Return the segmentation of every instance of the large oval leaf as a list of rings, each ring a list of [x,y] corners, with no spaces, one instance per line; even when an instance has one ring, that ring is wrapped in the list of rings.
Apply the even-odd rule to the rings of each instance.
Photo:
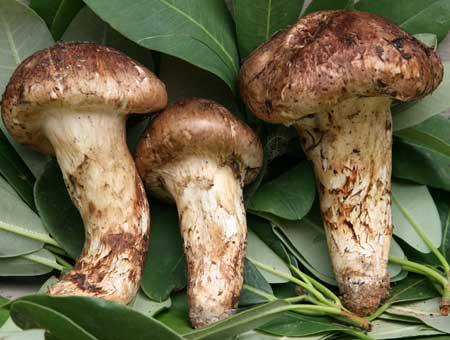
[[[422,0],[418,1],[404,0],[398,0],[394,1],[388,0],[362,0],[356,3],[355,8],[359,10],[374,13],[384,17],[395,23],[412,34],[422,33],[424,32],[436,34],[439,40],[444,39],[450,28],[450,2],[447,0]]]
[[[141,283],[142,290],[152,299],[158,301],[166,300],[174,289],[181,289],[185,287],[187,282],[186,273],[186,264],[180,232],[177,213],[175,208],[170,206],[161,204],[150,198],[151,216],[151,231],[147,258]]]
[[[33,187],[35,180],[34,176],[9,142],[7,138],[0,129],[0,173],[8,182],[28,205],[30,208],[35,209],[33,194]]]
[[[37,329],[31,329],[33,330],[17,331],[13,331],[11,332],[5,331],[6,332],[0,331],[0,339],[5,340],[45,340],[45,330]]]
[[[50,1],[46,0],[30,0],[30,7],[38,13],[46,22],[55,40],[60,39],[72,19],[82,7],[84,3],[80,0],[54,0]]]
[[[393,172],[394,176],[414,181],[418,183],[424,184],[449,191],[450,189],[450,126],[450,119],[437,115],[416,126],[396,132],[394,140],[393,153]]]
[[[105,340],[118,340],[127,339],[131,337],[136,340],[159,339],[178,340],[182,338],[158,321],[148,317],[128,307],[100,299],[83,297],[52,297],[44,295],[30,295],[14,301],[12,305],[12,315],[15,322],[22,316],[18,310],[15,318],[14,314],[15,306],[19,303],[28,303],[37,306],[42,310],[48,311],[52,311],[53,315],[64,316],[80,329],[93,336],[94,339]],[[48,329],[52,333],[62,324],[54,323],[50,324],[50,313],[39,311],[36,309],[27,313],[25,322],[34,322],[39,318],[42,322],[41,328]],[[59,339],[65,340],[73,339],[65,336]],[[80,338],[72,338],[77,340]]]
[[[241,60],[245,58],[258,46],[269,39],[273,33],[286,27],[296,21],[300,14],[303,4],[303,0],[232,0],[233,11]]]
[[[393,109],[393,125],[394,131],[400,130],[414,126],[437,114],[444,112],[450,108],[450,62],[444,62],[444,77],[442,82],[438,88],[432,94],[417,102],[418,103],[396,105]]]
[[[69,196],[59,167],[56,160],[52,160],[47,163],[44,171],[36,182],[34,190],[36,206],[42,221],[45,227],[67,253],[73,258],[77,258],[81,252],[84,242],[84,226],[79,212],[73,204]]]
[[[130,39],[145,47],[176,56],[202,68],[214,73],[226,82],[230,88],[235,88],[235,79],[238,73],[239,63],[237,50],[234,39],[233,23],[223,0],[148,0],[144,2],[136,2],[132,0],[87,0],[85,1],[92,10],[115,29]]]
[[[79,11],[68,27],[61,39],[64,41],[92,41],[103,45],[110,46],[121,51],[133,59],[137,60],[148,68],[153,69],[153,63],[151,51],[141,46],[126,38],[112,28],[105,22],[100,19],[90,8],[86,6]]]
[[[435,204],[426,186],[394,181],[392,184],[392,216],[394,228],[394,234],[422,253],[427,253],[432,252],[420,236],[421,232],[425,233],[435,247],[438,248],[441,244],[442,237],[441,232],[441,221]]]
[[[304,161],[287,172],[267,183],[261,185],[250,201],[248,208],[250,211],[269,213],[282,218],[290,220],[298,220],[305,216],[311,208],[315,195],[315,182],[314,175],[311,164],[307,161]]]
[[[15,0],[0,0],[0,93],[3,93],[7,83],[14,70],[20,63],[24,59],[36,51],[48,47],[54,43],[53,39],[45,24],[45,22],[28,7]],[[33,152],[18,144],[11,138],[4,127],[1,121],[0,126],[7,136],[11,143],[21,156],[36,177],[40,174],[45,163],[45,157]]]
[[[261,273],[256,266],[246,259],[244,269],[244,284],[262,291],[270,295],[274,295],[273,291],[270,285]],[[268,300],[248,290],[244,287],[241,291],[239,303],[239,307],[258,304],[264,302]]]
[[[40,219],[21,199],[14,191],[4,179],[0,177],[0,258],[17,256],[35,251],[42,248],[44,241],[52,242],[52,241],[44,228]]]
[[[47,263],[50,265],[57,266],[56,260],[54,255],[45,249],[41,249],[36,252],[29,254],[11,258],[0,258],[0,276],[34,276],[41,275],[49,273],[55,269],[51,266],[46,265],[42,263]]]
[[[290,270],[282,259],[267,245],[249,228],[247,239],[247,248],[246,252],[247,256],[258,261],[267,265],[279,272],[290,275]],[[288,281],[268,272],[261,270],[260,272],[267,281],[272,284],[277,283],[283,283]]]
[[[330,10],[343,9],[349,7],[354,2],[351,0],[312,0],[302,15],[306,15],[313,12],[325,10]]]

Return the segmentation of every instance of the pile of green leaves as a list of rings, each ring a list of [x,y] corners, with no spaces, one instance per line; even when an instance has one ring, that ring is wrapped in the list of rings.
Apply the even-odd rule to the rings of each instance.
[[[114,47],[149,67],[166,83],[171,99],[193,95],[218,100],[255,129],[265,146],[265,166],[258,180],[245,190],[249,230],[244,286],[237,314],[228,319],[196,332],[189,326],[186,292],[186,271],[176,209],[158,202],[151,196],[152,226],[148,256],[139,294],[131,305],[125,306],[85,297],[51,297],[37,293],[11,301],[0,299],[0,339],[153,339],[278,339],[286,336],[305,339],[360,338],[387,339],[428,337],[450,340],[450,318],[439,314],[439,300],[450,288],[448,284],[450,250],[450,120],[439,114],[450,108],[450,62],[444,62],[445,72],[443,83],[432,95],[418,102],[393,105],[394,131],[393,160],[393,216],[395,240],[392,245],[389,272],[394,283],[389,300],[371,317],[372,331],[364,333],[333,314],[333,306],[338,306],[336,283],[326,248],[326,242],[319,212],[312,169],[292,131],[280,126],[270,126],[258,121],[246,110],[237,93],[237,77],[241,63],[255,48],[301,16],[317,10],[344,8],[354,8],[386,17],[431,46],[437,47],[450,31],[450,1],[444,0],[314,0],[306,7],[301,0],[99,0],[34,0],[28,1],[0,0],[0,93],[19,63],[35,51],[53,45],[55,41],[92,41]],[[83,244],[83,224],[67,193],[56,161],[30,151],[15,143],[0,123],[0,277],[37,276],[70,269]],[[149,118],[142,121],[131,119],[128,123],[128,142],[132,151]],[[41,293],[56,279],[52,278],[41,288]]]

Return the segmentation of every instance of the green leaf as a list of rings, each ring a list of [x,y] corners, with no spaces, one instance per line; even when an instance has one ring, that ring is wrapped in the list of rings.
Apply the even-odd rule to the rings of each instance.
[[[322,334],[314,336],[304,337],[290,337],[288,338],[275,336],[253,330],[239,335],[235,338],[233,339],[238,340],[323,340],[327,337]]]
[[[292,337],[301,337],[314,335],[332,331],[348,330],[350,328],[337,323],[326,317],[309,316],[291,313],[287,313],[257,329],[273,335]]]
[[[15,0],[0,0],[0,93],[3,93],[11,75],[21,61],[36,51],[51,46],[54,42],[43,20],[32,10],[28,7]],[[39,174],[43,167],[45,161],[45,157],[35,152],[33,152],[18,144],[8,134],[2,122],[0,122],[0,127],[7,136],[9,140],[35,176]]]
[[[1,328],[6,321],[8,320],[9,316],[9,311],[5,308],[1,308],[0,306],[0,332],[1,330]],[[8,301],[9,300],[1,296],[0,297],[0,305],[1,306],[7,303]]]
[[[176,292],[171,295],[172,305],[170,309],[163,311],[156,316],[157,319],[171,329],[180,334],[184,334],[192,331],[192,327],[190,326],[188,312],[188,302],[186,290],[181,292]]]
[[[224,320],[215,323],[202,329],[185,334],[184,337],[190,340],[198,339],[213,340],[219,340],[231,338],[236,335],[258,327],[278,317],[288,304],[285,302],[280,300],[258,306],[244,311],[234,315]]]
[[[31,209],[35,210],[33,194],[33,187],[35,180],[34,176],[9,142],[7,138],[0,129],[0,173],[28,205]]]
[[[30,7],[38,13],[46,22],[55,40],[59,40],[70,23],[75,16],[84,5],[81,0],[31,0]]]
[[[129,305],[129,307],[149,317],[152,317],[161,311],[171,306],[171,302],[170,298],[164,301],[160,302],[154,301],[150,299],[140,290],[139,290],[136,296],[133,301]]]
[[[443,334],[443,333],[435,330],[422,324],[415,324],[398,322],[383,320],[378,320],[371,322],[372,330],[367,335],[375,339],[394,339],[414,337],[421,336],[427,336]]]
[[[245,284],[269,294],[272,295],[274,294],[272,289],[270,285],[261,273],[251,262],[246,259],[244,269],[244,284]],[[266,302],[268,300],[244,288],[241,291],[239,303],[240,307],[252,305],[260,303]]]
[[[90,8],[86,6],[79,11],[68,27],[61,39],[64,41],[89,41],[112,47],[123,52],[130,57],[138,61],[150,69],[153,69],[153,61],[151,51],[142,47],[130,40],[126,38],[112,28],[98,17]]]
[[[42,249],[33,253],[16,257],[6,258],[0,258],[0,277],[5,276],[12,276],[16,277],[21,276],[36,276],[45,274],[49,273],[54,270],[53,266],[58,266],[56,262],[55,256],[50,252],[44,249]]]
[[[433,191],[433,198],[435,202],[440,216],[442,229],[442,242],[439,250],[450,263],[450,193],[441,191]]]
[[[146,339],[158,339],[177,340],[182,338],[165,326],[156,320],[148,317],[132,309],[122,305],[96,298],[80,297],[52,297],[45,295],[30,295],[14,301],[11,308],[13,312],[17,303],[29,303],[39,307],[48,311],[52,311],[59,316],[62,315],[68,319],[79,328],[92,335],[94,339],[105,340],[116,340],[128,339],[131,335],[135,340]],[[41,315],[37,312],[31,311],[25,319],[30,322],[39,318],[44,322],[48,321],[46,312]],[[52,333],[60,327],[60,323],[52,324],[47,323],[45,328]],[[60,339],[67,340],[71,339],[66,335]],[[17,322],[16,319],[12,313],[14,321]],[[81,338],[73,338],[77,340]]]
[[[450,191],[450,183],[450,150],[450,119],[437,115],[414,127],[395,132],[393,151],[393,174],[397,177],[411,180],[423,184]]]
[[[440,247],[442,238],[441,231],[441,223],[438,211],[431,195],[426,186],[407,183],[397,181],[393,181],[392,186],[392,217],[394,228],[394,234],[422,253],[428,253],[432,252],[419,235],[418,230],[426,231],[426,234],[435,247]]]
[[[299,15],[303,5],[303,0],[232,0],[232,5],[235,13],[234,17],[240,54],[242,60],[246,58],[255,48],[266,41],[277,31],[285,28],[296,21]]]
[[[410,33],[414,34],[426,32],[435,34],[440,41],[445,38],[450,28],[450,3],[446,0],[419,0],[415,1],[407,0],[398,0],[394,1],[386,0],[362,0],[355,4],[356,9],[376,14],[382,16],[395,23]]]
[[[19,331],[10,331],[12,332],[4,331],[6,332],[0,331],[0,339],[5,340],[45,340],[45,330],[35,329],[31,329],[33,330]]]
[[[223,0],[151,0],[137,3],[132,0],[86,0],[87,5],[98,15],[126,37],[147,48],[169,54],[185,60],[199,67],[214,73],[226,82],[230,88],[234,89],[239,67],[238,53],[234,39],[234,32],[232,20]]]
[[[436,35],[431,33],[418,33],[420,34],[415,34],[414,37],[422,42],[428,46],[436,50],[438,45],[438,40]]]
[[[427,278],[417,275],[413,274],[409,274],[409,276],[404,280],[393,285],[390,292],[390,298],[385,302],[390,304],[407,302],[424,300],[432,298],[438,296],[436,291]]]
[[[11,309],[11,316],[16,324],[20,326],[23,329],[32,329],[39,328],[46,329],[50,334],[50,339],[61,340],[65,339],[70,340],[95,340],[96,338],[85,330],[76,324],[66,316],[50,308],[28,301],[17,301],[12,304]]]
[[[288,267],[284,261],[267,245],[249,228],[247,236],[247,248],[246,252],[247,256],[260,262],[274,269],[279,272],[290,275],[290,271]],[[288,281],[279,277],[271,273],[261,270],[261,273],[266,280],[271,284],[278,283],[283,283]]]
[[[38,250],[43,247],[43,242],[54,242],[49,236],[44,228],[40,219],[21,199],[7,183],[0,176],[0,258],[5,257],[11,257],[29,253]]]
[[[298,220],[305,216],[311,208],[315,195],[315,182],[314,175],[311,164],[306,160],[280,176],[271,181],[261,185],[253,197],[249,204],[248,209],[254,212],[263,212],[268,213],[290,220]]]
[[[443,80],[439,87],[430,95],[415,103],[400,104],[393,107],[393,125],[394,131],[402,130],[419,124],[431,117],[446,111],[450,108],[450,62],[444,62],[444,67],[445,71]]]
[[[302,15],[304,16],[313,12],[325,10],[330,10],[343,9],[348,7],[354,2],[351,0],[312,0],[311,2]]]
[[[154,300],[159,301],[166,300],[174,289],[181,289],[185,287],[187,282],[186,273],[186,266],[176,209],[170,206],[161,204],[150,198],[151,216],[151,231],[147,259],[145,264],[141,287],[147,296]]]
[[[45,227],[67,253],[74,259],[80,255],[84,242],[84,226],[79,212],[76,208],[71,200],[66,188],[61,172],[56,160],[52,159],[47,164],[42,174],[36,182],[34,190],[35,200],[36,206],[42,221]]]
[[[388,309],[388,313],[396,315],[407,316],[415,318],[421,321],[427,325],[437,330],[445,333],[450,334],[450,316],[443,316],[440,314],[440,310],[439,306],[440,302],[440,297],[423,301],[406,304],[402,304],[401,306],[394,306]]]

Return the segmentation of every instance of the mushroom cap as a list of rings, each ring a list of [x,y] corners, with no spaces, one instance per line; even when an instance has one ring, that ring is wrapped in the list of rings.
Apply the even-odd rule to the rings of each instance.
[[[151,72],[142,65],[114,49],[93,43],[74,42],[72,43],[59,43],[52,47],[38,51],[23,61],[14,72],[3,95],[2,106],[2,115],[5,125],[13,137],[18,141],[44,153],[53,153],[52,148],[42,129],[45,116],[49,111],[63,114],[67,111],[75,111],[81,113],[103,112],[118,115],[125,115],[129,113],[142,113],[161,110],[167,105],[167,94],[164,84]]]
[[[350,10],[316,12],[300,19],[293,25],[275,35],[251,54],[245,62],[240,73],[240,89],[242,97],[252,111],[260,118],[269,122],[289,124],[309,114],[329,110],[340,102],[351,97],[371,97],[386,96],[401,101],[410,101],[418,99],[432,92],[441,82],[443,75],[443,68],[439,58],[433,49],[426,46],[395,24],[381,17],[372,14]]]
[[[225,107],[211,100],[192,98],[175,102],[153,119],[142,136],[138,144],[136,154],[136,165],[148,189],[162,197],[168,197],[160,177],[161,171],[166,166],[193,156],[216,159],[219,164],[231,166],[235,174],[241,179],[243,184],[247,184],[254,180],[263,164],[263,155],[262,146],[256,134],[246,125],[238,120]]]

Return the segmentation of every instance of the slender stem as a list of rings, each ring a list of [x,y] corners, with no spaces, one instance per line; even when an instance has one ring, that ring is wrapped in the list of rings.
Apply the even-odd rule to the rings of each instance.
[[[278,300],[274,295],[270,294],[258,289],[253,287],[246,284],[245,285],[244,283],[243,288],[255,294],[268,300],[269,301],[273,301]]]
[[[291,275],[280,272],[266,265],[251,258],[247,256],[247,259],[251,262],[256,266],[268,272],[285,279],[290,281],[302,287],[309,292],[316,298],[329,306],[334,307],[335,305],[327,299],[317,290],[310,283],[306,283],[296,278]]]
[[[72,269],[73,266],[62,257],[57,254],[53,254],[55,257],[58,263],[59,263],[64,266],[66,270],[68,270]]]
[[[377,318],[387,310],[392,304],[392,302],[388,301],[381,306],[373,313],[366,318],[370,321],[376,320],[375,319]]]
[[[61,246],[52,238],[49,235],[31,231],[20,227],[14,226],[4,223],[0,223],[0,229],[3,230],[32,239],[38,241],[55,246],[56,247],[61,248]]]
[[[307,300],[307,296],[305,295],[299,295],[301,296],[296,296],[288,298],[286,298],[283,300],[290,303],[294,303],[303,301]]]
[[[446,259],[441,253],[435,246],[421,226],[414,221],[409,215],[407,211],[401,205],[393,192],[392,197],[393,201],[397,204],[397,206],[408,220],[413,227],[416,232],[423,241],[438,259],[444,268],[445,272],[448,273],[450,272],[450,265]]]
[[[356,337],[363,340],[373,340],[375,339],[371,337],[362,332],[361,332],[354,330],[344,330],[343,332]]]
[[[65,250],[59,247],[54,246],[54,245],[47,244],[43,247],[55,254],[60,254],[58,255],[69,257],[69,256]]]
[[[415,271],[420,273],[430,278],[435,280],[441,284],[444,288],[448,283],[447,279],[435,270],[423,265],[407,260],[399,258],[394,256],[390,256],[389,259],[392,262],[400,265],[405,269],[411,271]]]
[[[25,258],[36,263],[38,263],[57,270],[61,271],[65,268],[57,263],[45,258],[31,254],[30,254],[22,256]]]
[[[341,306],[342,306],[340,299],[329,289],[313,278],[306,274],[302,272],[296,267],[292,265],[290,265],[291,270],[292,270],[299,275],[301,275],[302,279],[304,276],[306,281],[307,280],[318,290],[322,293],[324,294],[334,301],[336,305]]]

